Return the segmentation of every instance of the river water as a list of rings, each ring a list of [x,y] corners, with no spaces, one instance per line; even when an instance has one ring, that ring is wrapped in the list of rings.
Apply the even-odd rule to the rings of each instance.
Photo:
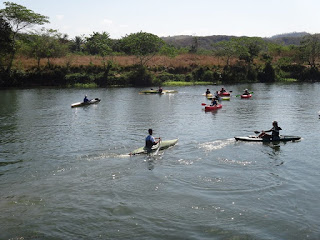
[[[141,95],[138,88],[102,89],[46,89],[0,90],[0,239],[313,239],[320,239],[319,217],[320,143],[320,120],[318,115],[320,99],[320,84],[256,84],[223,86],[234,94],[230,101],[223,101],[223,108],[213,112],[205,112],[201,103],[209,103],[202,94],[209,87],[211,91],[220,90],[221,86],[166,87],[179,91],[175,94],[153,95]],[[302,136],[302,141],[272,144],[236,142],[234,136],[254,135],[253,131],[269,130],[273,120],[277,120],[282,128],[281,134]],[[143,145],[148,128],[153,128],[155,137],[160,137],[164,140],[179,138],[178,144],[152,157],[143,155],[129,156],[129,152]],[[71,109],[71,104],[82,100],[86,93],[90,99],[98,97],[102,100],[99,104]],[[235,96],[242,92],[245,87],[254,92],[252,99],[241,99]]]

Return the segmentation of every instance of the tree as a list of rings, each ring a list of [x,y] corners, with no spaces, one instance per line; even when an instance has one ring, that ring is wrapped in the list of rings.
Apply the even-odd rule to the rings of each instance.
[[[234,38],[230,41],[234,41],[236,42],[236,46],[239,59],[244,61],[249,65],[253,63],[254,58],[258,56],[260,52],[263,48],[265,44],[263,40],[261,38],[255,37],[242,37],[238,38]]]
[[[159,52],[161,48],[164,44],[163,40],[157,36],[150,33],[140,32],[136,33],[135,33],[128,35],[126,35],[121,41],[122,50],[127,54],[134,55],[139,59],[139,63],[141,66],[145,66],[147,62],[155,56],[155,54]]]
[[[110,37],[109,33],[105,32],[102,32],[101,34],[97,32],[94,32],[91,36],[86,39],[86,43],[85,46],[89,54],[95,55],[99,55],[102,57],[103,61],[104,67],[106,67],[106,57],[112,53],[112,41],[110,38]]]
[[[236,56],[237,52],[236,51],[236,46],[235,41],[231,40],[227,41],[222,41],[212,44],[213,50],[213,54],[216,56],[221,56],[226,57],[226,65],[229,66],[230,64],[230,60],[231,58]]]
[[[68,46],[64,42],[63,38],[61,38],[61,34],[56,31],[58,30],[46,29],[42,28],[40,32],[36,32],[38,33],[30,36],[29,46],[30,48],[29,55],[37,59],[38,69],[40,66],[40,60],[43,58],[47,58],[47,62],[49,67],[50,65],[50,58],[65,56],[66,55]]]
[[[312,35],[308,35],[303,38],[301,42],[300,53],[301,59],[304,61],[308,62],[308,63],[311,67],[312,68],[316,68],[316,60],[320,58],[320,34],[314,34]]]
[[[70,48],[71,52],[79,52],[77,53],[83,52],[85,44],[85,41],[83,36],[77,36],[72,40],[71,41]]]
[[[188,51],[191,53],[197,53],[198,51],[199,45],[198,41],[198,37],[193,37],[193,42],[191,46],[191,49]]]
[[[0,67],[4,66],[3,65],[3,57],[5,56],[13,50],[13,46],[11,36],[12,32],[10,27],[8,23],[0,16]]]
[[[14,57],[17,50],[16,38],[18,33],[19,33],[24,29],[30,28],[35,25],[41,25],[45,23],[49,23],[48,18],[48,17],[35,13],[31,10],[30,10],[23,6],[10,2],[4,2],[4,3],[6,7],[5,9],[0,9],[0,17],[2,17],[9,25],[12,31],[11,38],[12,44],[13,42],[13,47],[7,68],[8,73],[11,69]]]

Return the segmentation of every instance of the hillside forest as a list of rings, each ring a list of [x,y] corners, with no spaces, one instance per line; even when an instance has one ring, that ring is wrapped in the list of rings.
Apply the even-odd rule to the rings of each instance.
[[[107,31],[103,32],[94,32],[88,36],[78,36],[69,40],[68,35],[59,33],[58,30],[41,28],[38,27],[49,22],[49,18],[12,2],[4,2],[5,8],[0,9],[0,87],[36,87],[40,86],[69,87],[153,86],[158,86],[190,84],[221,84],[250,82],[305,81],[320,81],[319,63],[320,59],[320,34],[310,34],[305,32],[276,35],[270,38],[225,36],[211,36],[205,37],[185,36],[159,37],[151,33],[141,32],[129,34],[119,39],[112,39]]]

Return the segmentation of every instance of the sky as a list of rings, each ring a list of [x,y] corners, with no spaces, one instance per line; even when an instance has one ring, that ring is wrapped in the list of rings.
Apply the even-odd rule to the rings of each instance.
[[[314,0],[191,0],[72,0],[7,0],[23,6],[39,14],[49,17],[50,24],[40,26],[49,29],[54,29],[63,34],[67,34],[70,40],[77,36],[89,36],[96,32],[108,32],[112,39],[119,39],[132,33],[147,32],[163,37],[182,35],[203,36],[220,35],[269,37],[279,34],[297,32],[320,33],[320,0]],[[0,9],[5,8],[4,1],[0,1]]]

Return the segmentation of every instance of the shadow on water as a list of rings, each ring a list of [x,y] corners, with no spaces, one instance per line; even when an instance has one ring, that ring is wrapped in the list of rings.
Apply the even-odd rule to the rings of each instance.
[[[20,160],[16,161],[4,162],[0,162],[0,167],[9,165],[18,163],[23,162],[23,160]]]

